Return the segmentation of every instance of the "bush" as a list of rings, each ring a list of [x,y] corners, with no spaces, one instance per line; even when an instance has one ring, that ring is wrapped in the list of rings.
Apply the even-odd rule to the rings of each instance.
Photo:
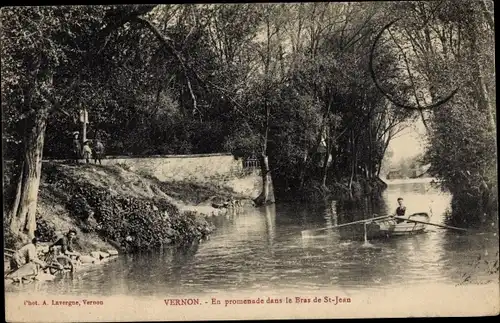
[[[37,224],[37,229],[35,233],[36,236],[38,237],[40,241],[52,241],[56,234],[56,229],[54,224],[48,221],[41,217],[37,217],[36,226]]]
[[[55,164],[44,165],[43,179],[44,185],[49,185],[53,193],[57,193],[68,211],[77,221],[79,228],[86,233],[95,232],[105,240],[117,242],[125,250],[132,251],[155,248],[169,244],[175,244],[193,241],[204,237],[215,228],[202,217],[198,217],[193,213],[180,213],[177,207],[167,200],[160,198],[139,198],[127,195],[118,195],[105,188],[95,185]],[[54,223],[37,215],[37,230],[35,234],[43,241],[51,241],[57,232]],[[5,247],[14,249],[19,247],[22,241],[18,235],[11,234],[8,224],[8,220],[4,215],[4,235]],[[201,188],[197,186],[173,185],[174,192],[181,188],[183,193],[190,192],[197,193]]]
[[[166,201],[156,202],[153,209],[151,201],[147,201],[135,198],[117,198],[112,201],[106,201],[96,213],[96,218],[101,226],[100,233],[105,236],[121,244],[125,249],[132,250],[138,250],[156,248],[173,242],[188,241],[203,237],[211,231],[211,226],[204,220],[195,220],[194,217],[188,214],[180,214],[177,208]]]
[[[167,244],[191,241],[203,237],[212,231],[213,227],[203,218],[198,218],[193,214],[181,214],[176,206],[164,199],[158,198],[148,199],[122,195],[114,195],[108,190],[78,179],[73,181],[58,174],[52,173],[51,180],[58,185],[64,185],[64,189],[69,197],[66,207],[71,214],[81,221],[80,226],[83,232],[96,232],[102,237],[116,241],[126,250],[132,251],[146,249],[156,248]],[[42,224],[40,228],[45,228],[46,224]]]
[[[73,196],[68,203],[67,208],[73,216],[75,216],[79,219],[83,220],[87,220],[93,213],[93,211],[91,207],[88,203],[86,199],[80,194],[76,193],[78,194],[73,195]]]
[[[9,228],[4,226],[4,244],[5,248],[13,249],[14,250],[18,249],[22,243],[22,240],[20,236],[13,233]]]

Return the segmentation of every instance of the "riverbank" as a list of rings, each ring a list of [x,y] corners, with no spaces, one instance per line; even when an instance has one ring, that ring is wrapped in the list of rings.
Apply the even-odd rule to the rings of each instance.
[[[78,234],[75,246],[78,251],[88,254],[94,251],[108,252],[113,249],[121,253],[155,248],[167,245],[181,244],[204,238],[215,229],[209,218],[230,211],[226,208],[212,207],[222,204],[228,200],[236,200],[245,201],[251,198],[236,193],[229,188],[215,185],[178,181],[161,181],[152,176],[139,174],[127,167],[116,165],[96,165],[90,164],[70,165],[58,163],[44,163],[42,171],[37,211],[37,231],[42,241],[51,241],[57,235],[64,233],[70,228],[75,228]],[[19,247],[20,242],[6,231],[5,247],[14,249]]]
[[[275,193],[280,201],[292,202],[315,203],[320,201],[329,200],[360,201],[367,196],[380,196],[387,187],[387,183],[379,178],[367,179],[361,178],[353,180],[350,185],[348,178],[341,179],[343,180],[328,183],[325,187],[321,182],[313,180],[306,181],[301,189],[275,187]]]

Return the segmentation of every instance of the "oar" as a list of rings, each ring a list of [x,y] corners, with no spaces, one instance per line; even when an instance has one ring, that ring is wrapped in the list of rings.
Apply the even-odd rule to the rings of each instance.
[[[316,229],[303,230],[302,232],[301,232],[303,236],[306,232],[307,233],[318,231],[327,230],[333,228],[337,228],[349,225],[362,223],[369,222],[376,220],[392,217],[391,215],[385,215],[387,216],[382,216],[356,221],[328,227]]]
[[[449,229],[453,229],[463,231],[467,231],[467,229],[450,226],[439,224],[422,221],[409,219],[404,217],[394,216],[394,219],[406,220],[406,221],[424,224],[431,225],[435,226]]]

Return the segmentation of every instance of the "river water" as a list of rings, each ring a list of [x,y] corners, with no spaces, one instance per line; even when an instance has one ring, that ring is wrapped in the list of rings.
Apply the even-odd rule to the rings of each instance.
[[[24,287],[7,286],[7,291],[23,290],[66,295],[127,295],[131,296],[158,295],[214,294],[235,291],[263,291],[296,290],[311,291],[327,288],[357,290],[390,289],[396,286],[409,286],[432,282],[454,285],[464,282],[482,283],[499,278],[494,262],[498,257],[498,234],[483,231],[464,233],[428,226],[426,232],[422,234],[385,240],[363,241],[363,225],[339,229],[319,230],[303,235],[302,230],[318,229],[337,223],[344,223],[365,217],[369,214],[385,215],[396,208],[398,196],[404,197],[408,212],[428,212],[431,216],[431,222],[443,224],[445,213],[450,206],[451,196],[428,183],[403,183],[389,186],[379,203],[362,202],[356,205],[346,205],[340,202],[333,201],[311,205],[274,205],[258,209],[245,209],[242,213],[212,218],[217,228],[208,240],[181,248],[170,248],[159,251],[130,255],[121,255],[104,264],[77,272],[74,276],[48,282],[38,282]]]

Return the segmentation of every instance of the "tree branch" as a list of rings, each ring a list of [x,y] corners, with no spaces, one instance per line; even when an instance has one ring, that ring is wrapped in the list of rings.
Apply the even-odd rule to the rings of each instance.
[[[494,15],[489,9],[488,11],[488,7],[486,3],[487,0],[482,0],[481,2],[480,0],[481,7],[484,14],[486,20],[489,26],[493,32],[494,34],[495,30]],[[491,2],[493,6],[493,1],[491,1]]]
[[[159,29],[155,26],[148,20],[144,18],[136,16],[131,19],[138,22],[143,26],[150,30],[166,47],[170,53],[174,55],[180,64],[184,74],[193,103],[193,111],[198,110],[196,97],[193,90],[187,71],[186,65],[185,65],[184,61],[174,47],[172,39],[166,36],[158,30]]]
[[[377,80],[373,64],[373,59],[374,53],[376,46],[384,31],[389,29],[389,28],[400,19],[396,19],[384,26],[380,32],[376,36],[370,51],[369,64],[370,74],[375,85],[380,92],[390,101],[397,106],[403,108],[413,110],[423,110],[432,109],[440,106],[446,103],[457,93],[459,89],[458,87],[454,90],[446,97],[442,99],[435,103],[425,106],[418,107],[400,102],[397,100],[390,94],[385,91]]]

